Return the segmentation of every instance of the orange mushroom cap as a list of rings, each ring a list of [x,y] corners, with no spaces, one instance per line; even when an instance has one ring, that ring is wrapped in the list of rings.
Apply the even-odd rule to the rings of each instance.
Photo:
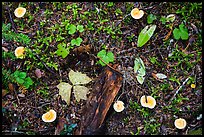
[[[133,10],[132,8],[131,15],[134,19],[139,19],[144,15],[144,11],[142,10],[137,9],[139,8],[134,8]]]
[[[25,48],[23,47],[17,47],[15,50],[15,56],[18,58],[23,58],[24,56]]]
[[[143,107],[147,107],[151,109],[153,109],[154,108],[156,104],[156,100],[151,96],[147,96],[147,103],[146,100],[145,95],[143,95],[140,100],[141,104]]]
[[[50,110],[44,114],[42,116],[42,120],[45,122],[53,122],[56,118],[57,115],[56,112],[52,109]]]
[[[26,9],[22,7],[19,7],[15,9],[14,13],[16,17],[20,18],[24,16],[26,12]]]
[[[124,103],[121,101],[116,101],[113,106],[113,107],[116,112],[120,112],[124,110],[125,106],[124,108]]]
[[[184,129],[185,128],[187,124],[185,119],[181,118],[179,118],[175,120],[174,124],[176,128],[180,129]]]

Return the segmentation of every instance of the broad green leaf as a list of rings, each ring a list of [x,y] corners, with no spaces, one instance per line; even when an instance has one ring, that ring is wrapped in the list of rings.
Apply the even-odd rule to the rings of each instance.
[[[78,103],[80,100],[80,99],[87,100],[87,94],[89,90],[87,87],[83,86],[74,86],[73,89],[74,95]]]
[[[183,40],[187,40],[189,38],[188,33],[188,29],[183,25],[185,24],[180,24],[179,27],[179,29],[177,28],[174,29],[173,34],[175,39],[178,40],[181,38]]]
[[[24,80],[30,85],[34,84],[33,83],[32,79],[29,77],[28,77]]]
[[[74,24],[70,24],[69,27],[69,32],[67,33],[71,34],[74,34],[76,31],[76,26]]]
[[[19,74],[19,78],[20,78],[24,79],[26,76],[26,72],[20,72]]]
[[[181,39],[183,40],[187,40],[189,37],[187,32],[182,32],[181,35]]]
[[[149,25],[151,26],[147,26],[140,32],[137,43],[138,47],[142,47],[143,45],[147,43],[153,34],[156,28],[156,25]]]
[[[74,43],[78,46],[80,46],[81,42],[83,41],[82,38],[78,37],[76,40],[76,43]]]
[[[176,40],[180,39],[180,33],[179,29],[175,28],[173,31],[173,35]]]
[[[161,73],[157,73],[156,76],[157,78],[162,79],[168,78],[167,77],[167,76]]]
[[[69,78],[72,84],[74,85],[81,84],[85,84],[89,83],[92,79],[87,76],[86,74],[82,74],[81,72],[75,72],[72,70],[70,70],[69,74]]]
[[[143,84],[144,80],[144,77],[142,76],[138,76],[140,75],[136,76],[137,80],[140,84]]]
[[[147,73],[146,72],[145,68],[144,63],[140,57],[139,57],[135,59],[134,64],[134,72],[137,73],[139,74],[137,75],[143,76]]]
[[[145,76],[146,72],[144,68],[143,67],[140,67],[139,71],[138,69],[138,75],[143,76]]]
[[[84,30],[83,25],[77,25],[77,29],[79,32],[83,32]]]
[[[152,14],[149,14],[147,17],[147,23],[150,24],[156,19],[156,16]]]
[[[140,57],[139,58],[139,63],[143,66],[141,67],[145,68],[144,63]]]
[[[140,66],[140,64],[135,58],[134,65],[134,71],[136,74]]]
[[[72,39],[71,42],[71,44],[72,46],[76,44],[76,39]]]
[[[114,54],[111,52],[107,52],[104,50],[100,50],[102,51],[98,52],[97,57],[99,57],[101,60],[97,61],[103,66],[107,66],[106,65],[105,63],[109,64],[107,63],[115,61],[114,60]],[[101,61],[102,59],[104,61]]]
[[[23,84],[26,89],[28,89],[30,86],[30,84],[26,82],[24,83]]]
[[[59,90],[59,95],[61,95],[62,99],[65,100],[68,105],[70,104],[71,90],[72,86],[68,83],[64,82],[60,82],[57,86],[57,87]]]
[[[114,60],[114,54],[112,52],[108,52],[107,55],[108,59],[109,57],[109,62],[113,62]]]
[[[18,77],[16,79],[17,83],[22,84],[24,83],[24,80]]]
[[[100,50],[102,51],[98,52],[97,57],[101,57],[106,56],[106,50]]]
[[[105,62],[104,64],[105,60],[104,62],[100,60],[98,61],[102,66],[106,66]]]
[[[182,40],[187,40],[188,38],[188,29],[184,27],[184,24],[180,24],[179,26],[181,37]]]
[[[13,77],[17,77],[15,78],[19,77],[19,73],[21,73],[19,71],[15,71],[13,75],[15,76]]]
[[[56,53],[58,56],[62,56],[62,58],[65,58],[69,53],[69,49],[65,47],[67,45],[65,43],[62,43],[58,44],[57,48],[58,46],[58,51],[57,49]]]

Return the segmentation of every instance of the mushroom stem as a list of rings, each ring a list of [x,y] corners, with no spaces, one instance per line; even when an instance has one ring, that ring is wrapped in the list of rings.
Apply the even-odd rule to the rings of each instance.
[[[148,103],[146,94],[145,96],[145,100],[147,104]]]

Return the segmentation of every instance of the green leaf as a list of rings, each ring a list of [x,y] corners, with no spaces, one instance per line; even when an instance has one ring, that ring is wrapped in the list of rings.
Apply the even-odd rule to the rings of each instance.
[[[76,39],[72,39],[71,42],[72,47],[73,46],[76,45]]]
[[[69,53],[69,49],[64,47],[67,45],[65,43],[62,43],[58,44],[57,48],[58,46],[58,51],[57,49],[56,53],[58,56],[62,56],[62,58],[65,58]]]
[[[145,76],[146,72],[144,68],[142,66],[138,71],[138,75],[143,76]]]
[[[152,26],[147,26],[140,32],[137,43],[138,47],[141,47],[148,42],[146,41],[150,41],[149,40],[153,34],[156,28],[156,25],[150,25]]]
[[[175,28],[173,31],[173,35],[176,40],[179,40],[180,38],[180,33],[179,29]]]
[[[13,74],[15,78],[19,77],[20,72],[17,70],[13,73]]]
[[[144,77],[142,76],[138,76],[140,75],[136,76],[137,80],[140,84],[143,84],[144,80]]]
[[[156,16],[152,14],[149,14],[147,17],[147,23],[150,24],[156,19]]]
[[[16,79],[17,83],[22,84],[24,83],[24,80],[18,77]]]
[[[23,84],[26,89],[28,89],[30,86],[30,84],[26,82],[24,83]]]
[[[83,32],[84,30],[83,25],[77,25],[77,29],[79,32]]]
[[[106,56],[106,50],[100,50],[102,51],[98,52],[97,57],[104,58],[102,57]]]
[[[28,83],[30,85],[34,84],[33,83],[32,79],[29,77],[28,76],[25,80],[27,84]]]
[[[19,74],[19,78],[20,78],[24,79],[26,76],[26,72],[20,72]]]
[[[139,57],[135,59],[134,64],[134,72],[141,76],[143,76],[147,73],[146,72],[145,68],[144,63],[140,57]]]
[[[178,40],[181,38],[183,40],[187,40],[189,38],[188,34],[188,30],[189,29],[185,28],[184,24],[180,24],[179,27],[179,29],[177,28],[174,29],[173,34],[175,39]]]
[[[67,33],[71,34],[74,34],[76,31],[76,26],[74,24],[70,24],[69,27],[69,32]]]
[[[76,40],[76,43],[74,43],[78,46],[80,46],[81,42],[83,41],[82,38],[78,37]]]
[[[107,55],[109,62],[113,62],[114,60],[114,54],[112,52],[108,52]]]
[[[104,61],[99,60],[98,63],[102,65],[103,66],[107,65],[105,63],[109,64],[107,63],[115,61],[114,60],[114,54],[112,52],[108,52],[108,53],[104,50],[100,50],[102,51],[98,52],[97,57],[98,57]]]
[[[161,24],[165,24],[167,20],[166,18],[162,16],[160,19],[160,21],[163,23]]]
[[[181,39],[183,40],[187,40],[189,36],[188,35],[188,29],[184,27],[184,24],[180,24],[179,27],[181,34]]]
[[[106,66],[105,62],[104,64],[105,60],[104,62],[100,60],[98,61],[100,65],[101,64],[102,66]]]

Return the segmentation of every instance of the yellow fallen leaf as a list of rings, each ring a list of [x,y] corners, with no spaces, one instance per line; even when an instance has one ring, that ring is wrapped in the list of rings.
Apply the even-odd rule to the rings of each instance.
[[[87,94],[89,90],[87,87],[83,86],[74,86],[73,88],[75,99],[76,97],[77,102],[81,101],[80,100],[80,99],[87,100]]]
[[[68,105],[70,104],[71,89],[73,87],[69,84],[70,83],[62,82],[58,84],[57,87],[59,90],[59,95],[61,95],[62,99],[65,100]]]
[[[81,84],[85,84],[89,83],[92,79],[87,76],[86,74],[82,74],[81,72],[74,72],[72,69],[69,73],[69,78],[73,85]]]

